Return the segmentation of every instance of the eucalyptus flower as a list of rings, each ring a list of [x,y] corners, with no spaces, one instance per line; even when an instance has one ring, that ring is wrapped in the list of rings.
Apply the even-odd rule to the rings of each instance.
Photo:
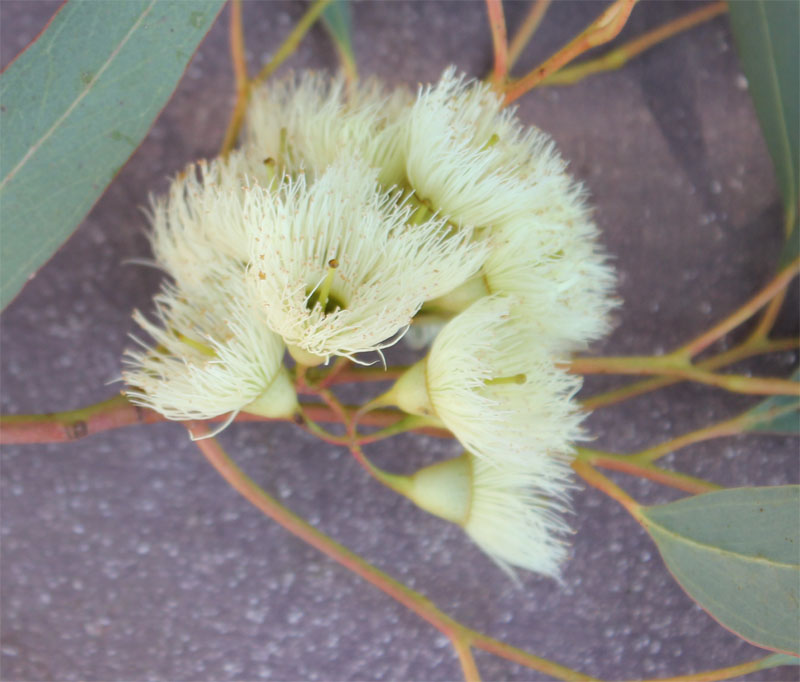
[[[467,450],[488,462],[512,460],[523,465],[533,474],[545,475],[554,468],[559,468],[558,460],[571,454],[571,443],[582,436],[579,426],[582,415],[572,398],[581,385],[581,379],[558,368],[548,350],[529,335],[527,327],[519,322],[514,312],[517,302],[510,297],[494,296],[481,299],[447,323],[435,340],[427,356],[407,370],[389,391],[371,405],[392,404],[411,414],[431,417],[451,431]]]
[[[154,341],[150,344],[137,340],[140,348],[126,351],[123,377],[128,386],[126,393],[133,403],[151,408],[172,420],[207,419],[230,413],[232,419],[239,410],[269,417],[291,417],[297,409],[296,394],[282,360],[285,348],[280,336],[271,331],[244,294],[242,278],[236,272],[227,276],[217,275],[206,297],[188,297],[172,285],[165,285],[155,300],[157,322],[153,322],[136,310],[133,318]]]
[[[553,145],[537,130],[524,135],[511,110],[502,110],[502,99],[490,91],[489,86],[466,81],[464,77],[457,77],[452,66],[443,75],[438,84],[421,88],[417,98],[407,115],[403,149],[407,182],[418,198],[459,226],[490,227],[506,221],[524,211],[523,203],[531,189],[520,176],[515,152],[510,159],[506,149],[511,145],[523,142],[546,154],[546,159],[537,159],[538,169],[552,173],[554,169],[546,169],[547,162],[554,164],[559,172],[562,166],[550,154]]]
[[[384,193],[378,183],[377,172],[359,158],[337,159],[313,184],[303,177],[285,181],[277,193],[254,187],[247,194],[242,206],[242,218],[252,236],[249,275],[252,294],[270,327],[282,336],[294,357],[303,364],[315,365],[336,354],[351,357],[357,353],[379,350],[394,343],[426,300],[436,297],[472,276],[486,257],[485,239],[475,240],[469,229],[454,235],[443,220],[434,218],[417,225],[410,221],[412,207],[399,201],[396,193]]]
[[[569,476],[570,468],[564,461],[547,476],[532,473],[528,468],[500,458],[500,464],[490,463],[465,451],[461,456],[423,468],[404,482],[404,493],[420,507],[431,513],[461,526],[467,535],[502,568],[513,575],[512,567],[518,567],[559,579],[560,567],[567,555],[568,549],[563,537],[570,529],[561,516],[568,510]]]
[[[306,72],[300,75],[264,85],[253,91],[246,119],[244,151],[258,160],[271,159],[292,175],[303,170],[315,177],[342,155],[359,155],[378,171],[378,176],[383,186],[389,188],[403,179],[400,126],[403,116],[412,99],[407,90],[399,88],[387,94],[378,80],[348,85],[341,74],[332,78],[323,73]]]
[[[240,152],[232,152],[228,157],[191,164],[173,180],[166,196],[151,200],[149,216],[152,227],[150,238],[156,264],[163,269],[177,282],[183,293],[193,296],[207,295],[208,289],[214,286],[213,275],[215,271],[239,268],[243,274],[249,257],[249,241],[248,226],[242,219],[242,201],[252,186],[269,187],[273,184],[274,172],[260,164],[251,164],[246,155]]]
[[[602,336],[609,329],[609,312],[617,305],[611,294],[614,284],[614,273],[597,241],[598,233],[586,204],[583,187],[567,174],[566,165],[549,137],[537,129],[523,126],[488,85],[466,80],[451,68],[444,73],[438,84],[422,89],[408,116],[405,150],[407,182],[417,200],[443,215],[454,225],[485,229],[492,234],[492,247],[479,275],[426,306],[426,312],[451,314],[463,310],[481,297],[496,294],[510,294],[520,300],[519,314],[531,324],[531,332],[560,354],[575,350]]]
[[[610,326],[610,312],[619,304],[612,294],[615,282],[614,272],[594,243],[595,227],[575,205],[574,215],[569,223],[548,223],[543,219],[517,220],[492,232],[492,247],[478,275],[446,295],[427,304],[425,310],[449,313],[462,311],[481,297],[493,295],[510,295],[520,302],[515,313],[540,343],[561,354],[578,350],[607,334]]]

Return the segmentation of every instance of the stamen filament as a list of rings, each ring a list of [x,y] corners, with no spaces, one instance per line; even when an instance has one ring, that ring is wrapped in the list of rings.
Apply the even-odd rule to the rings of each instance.
[[[204,355],[211,357],[216,357],[216,353],[212,348],[207,345],[193,339],[177,331],[176,336],[181,342],[196,350]]]
[[[485,385],[494,385],[517,384],[524,384],[526,381],[526,376],[523,372],[515,375],[504,377],[495,377],[484,381]]]
[[[328,261],[329,268],[324,281],[320,287],[319,291],[318,302],[324,312],[327,306],[331,288],[336,269],[338,268],[338,262],[335,258]]]

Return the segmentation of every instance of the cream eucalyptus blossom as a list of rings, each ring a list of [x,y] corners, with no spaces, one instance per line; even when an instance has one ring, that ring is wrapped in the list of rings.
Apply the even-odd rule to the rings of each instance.
[[[249,241],[248,226],[242,219],[242,201],[254,186],[269,188],[275,181],[275,171],[261,164],[252,164],[246,155],[237,151],[224,158],[191,164],[173,180],[166,196],[151,200],[149,216],[152,227],[150,239],[156,263],[175,280],[184,294],[204,296],[216,284],[208,276],[221,268],[244,272],[249,258]]]
[[[387,393],[371,405],[392,404],[409,413],[433,418],[450,430],[466,449],[487,462],[510,461],[524,465],[529,472],[546,476],[562,467],[562,460],[571,456],[573,442],[581,437],[580,423],[582,414],[572,399],[582,383],[580,379],[558,368],[548,350],[528,335],[529,329],[513,314],[516,303],[511,297],[494,296],[481,299],[447,323],[435,340],[427,356],[407,370]]]
[[[515,153],[509,158],[508,146],[526,140],[511,110],[502,110],[502,100],[485,85],[481,85],[456,76],[455,68],[450,67],[438,83],[421,89],[406,118],[403,153],[407,183],[421,201],[427,202],[433,211],[439,211],[457,226],[491,227],[508,220],[524,210],[522,203],[530,189],[519,176]],[[531,131],[529,144],[549,153],[553,146],[541,133]],[[547,163],[539,162],[540,169],[549,175],[562,167],[549,155],[546,160],[556,167],[546,169]]]
[[[568,496],[571,485],[569,481],[569,466],[563,462],[544,476],[501,457],[490,463],[465,451],[461,456],[423,468],[404,482],[404,493],[420,507],[431,513],[461,526],[467,535],[502,568],[513,575],[512,567],[518,567],[559,579],[561,566],[567,555],[568,549],[563,537],[570,529],[561,516],[569,509]]]
[[[244,151],[256,160],[274,159],[282,169],[292,174],[304,171],[313,176],[320,174],[342,155],[358,155],[378,171],[379,180],[386,189],[402,181],[401,125],[412,98],[407,90],[399,88],[387,94],[379,80],[368,80],[363,83],[348,85],[341,74],[332,78],[324,73],[306,72],[277,82],[263,85],[253,92],[246,118]]]
[[[270,330],[255,308],[246,298],[242,279],[238,272],[227,275],[217,274],[208,280],[207,296],[187,296],[175,286],[167,284],[155,298],[157,322],[153,322],[136,310],[133,318],[154,341],[147,343],[136,339],[140,347],[126,350],[123,377],[127,385],[126,394],[133,403],[151,408],[172,420],[207,419],[230,413],[232,418],[240,411],[271,417],[291,417],[297,410],[296,393],[282,361],[285,347],[280,337]]]
[[[379,350],[395,342],[425,301],[438,296],[473,275],[485,258],[486,242],[465,229],[454,235],[443,220],[434,218],[415,225],[411,206],[398,202],[397,193],[383,193],[377,179],[377,172],[360,158],[339,158],[312,184],[302,176],[285,182],[275,194],[253,186],[242,204],[242,218],[252,236],[249,275],[252,296],[271,328],[282,336],[296,360],[307,365],[319,364],[335,354],[351,357],[357,353]]]
[[[446,295],[427,304],[427,311],[450,314],[464,309],[480,298],[496,294],[513,296],[519,303],[515,313],[537,338],[539,343],[560,354],[583,349],[591,342],[601,338],[610,330],[610,313],[618,303],[613,294],[615,279],[613,271],[600,254],[593,240],[594,226],[582,215],[579,207],[575,205],[575,215],[567,228],[565,223],[549,224],[542,217],[516,221],[492,231],[492,248],[478,275]]]
[[[566,173],[566,166],[549,137],[537,129],[524,127],[517,119],[513,109],[504,109],[502,100],[488,85],[466,80],[451,68],[444,73],[438,84],[422,89],[408,116],[405,150],[407,182],[418,200],[448,218],[454,225],[482,228],[492,234],[492,247],[479,275],[426,306],[426,312],[445,315],[461,311],[481,297],[496,294],[510,294],[521,301],[516,313],[531,324],[531,331],[556,352],[563,353],[581,348],[609,331],[609,313],[617,303],[612,296],[614,273],[597,241],[598,233],[585,202],[585,190]]]

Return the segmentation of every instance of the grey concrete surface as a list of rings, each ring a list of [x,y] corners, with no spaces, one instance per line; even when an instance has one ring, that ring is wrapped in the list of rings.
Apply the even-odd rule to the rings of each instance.
[[[459,666],[446,639],[399,605],[262,517],[212,471],[177,424],[114,431],[69,444],[3,447],[0,485],[2,680],[454,680]],[[667,350],[729,312],[767,281],[780,249],[780,209],[775,182],[724,17],[649,52],[619,72],[595,77],[575,87],[535,91],[520,102],[520,117],[551,133],[593,196],[605,243],[617,261],[623,305],[615,332],[595,352],[626,354]],[[690,601],[669,577],[651,541],[619,506],[591,488],[575,493],[573,556],[565,570],[565,587],[530,574],[516,587],[454,527],[424,514],[371,481],[343,450],[322,444],[291,426],[234,424],[221,441],[255,480],[321,529],[429,597],[449,613],[476,628],[595,676],[613,680],[683,674],[758,658],[764,653],[729,634]],[[227,48],[227,13],[222,13],[153,130],[74,236],[1,315],[3,413],[55,411],[85,405],[112,396],[133,307],[146,308],[158,285],[158,273],[122,262],[148,254],[141,205],[187,162],[216,153],[233,96]],[[355,51],[363,74],[376,74],[393,84],[431,81],[451,62],[473,75],[485,74],[492,51],[482,2],[366,2],[355,4]],[[754,400],[696,386],[682,385],[591,416],[597,447],[624,453],[743,410]],[[729,485],[798,482],[797,442],[779,437],[737,437],[695,446],[667,459],[667,465]],[[301,2],[245,4],[249,60],[254,68],[268,58],[305,8]],[[520,65],[532,67],[599,13],[601,3],[556,2]],[[4,65],[36,34],[58,3],[0,1],[1,57]],[[404,470],[455,451],[449,442],[408,436],[372,448],[378,462]],[[314,28],[290,63],[291,68],[334,68],[336,56],[322,29]],[[695,7],[689,2],[649,2],[638,7],[624,35],[630,36]],[[493,656],[476,655],[485,680],[545,680],[544,676]],[[742,370],[787,375],[798,361],[792,352],[753,362]],[[639,500],[673,500],[677,494],[646,482],[618,478]],[[796,287],[778,324],[781,335],[798,334]],[[751,680],[797,680],[798,668],[783,668],[743,678]],[[594,379],[586,382],[585,396],[622,381]],[[509,25],[519,22],[526,5],[507,2]]]

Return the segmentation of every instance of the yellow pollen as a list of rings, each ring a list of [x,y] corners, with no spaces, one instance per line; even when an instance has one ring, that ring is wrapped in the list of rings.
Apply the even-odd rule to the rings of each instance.
[[[481,151],[486,150],[492,147],[498,143],[500,139],[498,134],[494,133],[484,145]]]
[[[264,159],[263,163],[266,169],[270,184],[274,180],[276,173],[276,161],[271,157],[267,157],[269,158]]]

